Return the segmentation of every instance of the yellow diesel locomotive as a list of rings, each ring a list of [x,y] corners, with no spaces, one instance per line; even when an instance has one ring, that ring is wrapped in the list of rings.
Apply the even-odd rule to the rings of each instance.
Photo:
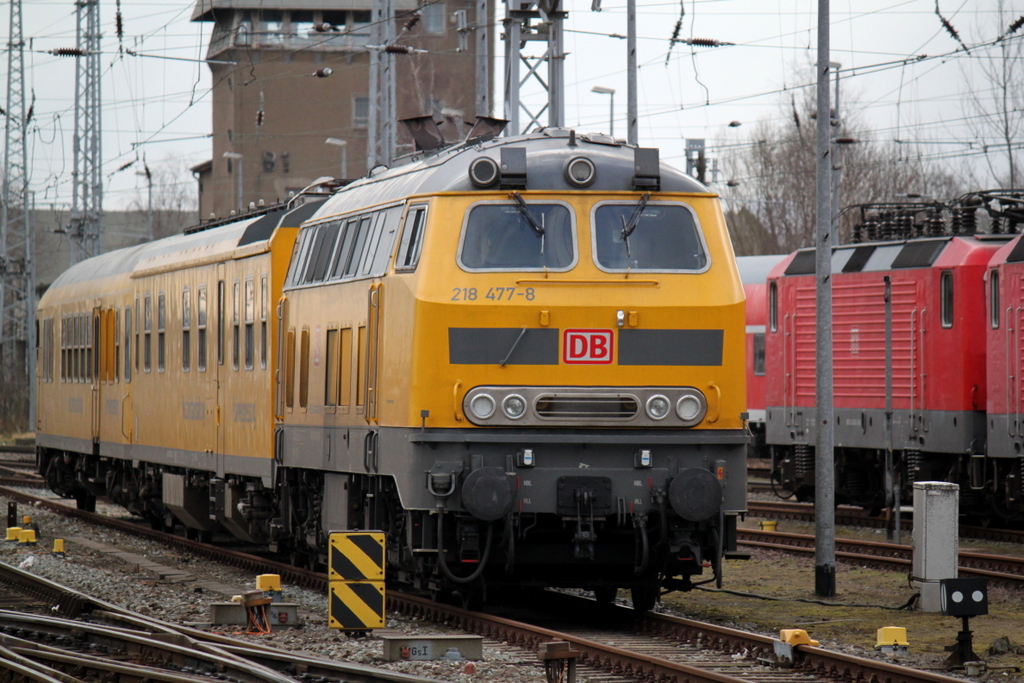
[[[328,530],[384,529],[390,577],[475,601],[506,586],[560,586],[592,589],[603,600],[628,587],[639,610],[651,607],[661,592],[721,578],[721,559],[735,546],[735,521],[745,508],[744,294],[718,198],[694,180],[659,161],[657,150],[629,147],[609,137],[549,128],[526,136],[476,139],[411,155],[405,162],[352,183],[327,198],[92,259],[67,271],[40,304],[39,464],[54,489],[87,505],[103,494],[160,524],[180,523],[194,535],[221,531],[273,546],[307,567],[324,563]]]

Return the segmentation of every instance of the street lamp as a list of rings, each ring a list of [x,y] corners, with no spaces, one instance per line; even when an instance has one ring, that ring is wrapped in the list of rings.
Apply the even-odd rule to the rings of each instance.
[[[237,152],[225,151],[222,156],[227,159],[233,160],[237,163],[234,164],[236,171],[236,196],[239,215],[243,212],[244,207],[242,198],[243,178],[242,172],[243,168],[242,162],[243,158],[242,154]]]
[[[347,141],[339,138],[330,137],[325,140],[326,144],[339,147],[341,148],[341,164],[340,168],[341,172],[340,179],[347,179]]]
[[[610,97],[610,109],[609,124],[610,128],[609,135],[614,138],[614,99],[615,89],[601,86],[593,86],[592,92],[600,94],[608,94]]]

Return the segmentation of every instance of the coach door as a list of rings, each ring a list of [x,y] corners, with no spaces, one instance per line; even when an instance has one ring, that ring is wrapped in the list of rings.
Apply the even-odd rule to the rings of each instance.
[[[117,309],[96,308],[93,312],[93,336],[94,342],[93,360],[93,440],[112,443],[121,441],[121,397],[117,389],[117,353],[119,349],[117,330]]]
[[[212,366],[213,380],[210,384],[214,406],[213,445],[219,475],[223,473],[223,455],[225,451],[225,440],[227,413],[225,406],[229,387],[227,386],[230,376],[227,363],[229,350],[228,338],[228,310],[229,296],[225,265],[221,263],[216,266],[216,285],[213,293],[214,301],[215,351]]]
[[[102,308],[97,307],[92,310],[92,320],[89,332],[89,340],[85,359],[88,375],[91,382],[90,402],[91,426],[91,434],[94,445],[100,441],[102,404],[105,397],[104,383],[102,375],[103,367],[102,360],[106,345],[103,333],[103,326],[104,312]]]

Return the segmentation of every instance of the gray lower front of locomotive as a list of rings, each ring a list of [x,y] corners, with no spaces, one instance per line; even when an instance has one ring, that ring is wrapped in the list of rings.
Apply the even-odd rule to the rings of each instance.
[[[380,434],[380,472],[393,474],[404,508],[464,511],[483,521],[493,521],[511,514],[553,514],[563,516],[617,517],[622,521],[667,510],[690,522],[702,522],[722,514],[735,514],[746,510],[746,447],[750,437],[743,431],[678,433],[670,436],[582,430],[573,433],[521,430],[425,430],[383,429]]]

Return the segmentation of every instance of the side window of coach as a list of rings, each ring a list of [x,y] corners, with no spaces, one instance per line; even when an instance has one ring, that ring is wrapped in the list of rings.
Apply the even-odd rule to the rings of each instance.
[[[415,270],[420,256],[427,213],[427,208],[424,204],[410,207],[406,219],[395,267],[398,271],[408,271]]]
[[[778,305],[777,301],[778,297],[777,286],[777,282],[771,282],[769,286],[769,316],[770,332],[776,332],[778,328]]]

